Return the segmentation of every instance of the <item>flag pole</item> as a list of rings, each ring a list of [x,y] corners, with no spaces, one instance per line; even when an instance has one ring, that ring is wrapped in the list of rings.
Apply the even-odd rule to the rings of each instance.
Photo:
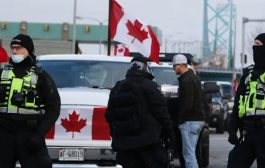
[[[73,19],[73,31],[72,46],[72,54],[76,54],[75,50],[76,52],[76,20],[77,6],[77,0],[74,0],[74,12],[73,16],[74,14]]]
[[[109,10],[108,25],[108,39],[107,43],[108,41],[107,55],[110,56],[111,44],[110,30],[110,26],[111,18],[110,19],[111,14],[112,2],[112,0],[109,0]]]

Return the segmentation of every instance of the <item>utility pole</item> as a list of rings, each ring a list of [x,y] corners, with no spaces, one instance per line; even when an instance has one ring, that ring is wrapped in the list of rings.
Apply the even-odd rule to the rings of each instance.
[[[73,31],[72,46],[72,54],[75,54],[75,50],[76,44],[75,46],[76,40],[76,18],[77,4],[77,0],[74,0],[74,6],[73,21]]]

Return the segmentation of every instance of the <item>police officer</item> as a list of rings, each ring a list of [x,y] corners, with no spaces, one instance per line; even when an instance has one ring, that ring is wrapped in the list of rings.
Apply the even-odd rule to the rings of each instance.
[[[36,66],[36,57],[34,54],[34,47],[33,42],[30,36],[22,34],[20,34],[13,38],[10,45],[12,54],[9,64],[0,70],[0,154],[0,168],[14,168],[17,160],[21,163],[22,168],[52,168],[52,162],[50,157],[49,157],[44,137],[49,130],[53,126],[59,115],[60,109],[60,98],[56,87],[50,76],[40,68]]]
[[[119,81],[111,91],[108,105],[108,109],[106,113],[106,118],[110,125],[110,129],[112,138],[112,148],[117,151],[117,162],[123,166],[123,168],[164,168],[168,165],[167,150],[161,146],[161,142],[162,136],[165,141],[169,140],[169,148],[172,148],[175,141],[175,137],[171,120],[167,109],[166,102],[156,83],[151,80],[155,77],[152,74],[145,58],[141,57],[132,59],[131,63],[131,67],[127,72],[125,80]],[[140,108],[136,114],[136,108],[134,108],[137,103]],[[135,116],[138,119],[134,120]]]
[[[228,128],[229,135],[228,140],[230,143],[235,145],[229,154],[228,164],[228,168],[233,168],[237,167],[244,168],[250,168],[256,158],[257,162],[257,166],[260,168],[265,168],[265,33],[263,33],[258,35],[255,39],[253,47],[253,51],[254,65],[248,67],[244,69],[242,77],[236,93],[235,101],[233,111],[230,117]],[[238,136],[237,132],[240,132],[240,136]]]

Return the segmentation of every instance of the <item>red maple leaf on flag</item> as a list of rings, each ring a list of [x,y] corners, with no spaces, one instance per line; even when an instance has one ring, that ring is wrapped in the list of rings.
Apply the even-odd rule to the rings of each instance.
[[[124,50],[125,49],[122,48],[118,49],[118,52],[123,52]]]
[[[66,132],[72,132],[72,138],[74,138],[74,132],[81,132],[81,129],[86,126],[86,119],[80,119],[79,121],[79,114],[77,114],[74,110],[72,114],[69,114],[69,121],[67,118],[63,119],[61,119],[61,124],[66,130]]]
[[[136,19],[133,24],[129,19],[128,22],[126,24],[127,27],[129,32],[127,33],[130,35],[135,38],[133,40],[131,43],[134,43],[132,42],[136,39],[140,41],[141,43],[146,39],[148,38],[148,32],[143,29],[142,31],[142,23],[141,23]]]

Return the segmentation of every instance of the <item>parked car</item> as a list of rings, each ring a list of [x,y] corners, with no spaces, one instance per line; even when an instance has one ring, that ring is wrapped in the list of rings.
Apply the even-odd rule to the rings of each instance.
[[[206,82],[202,82],[204,86],[205,85],[213,83],[218,86],[218,90],[215,91],[210,93],[211,99],[210,108],[211,108],[209,116],[209,123],[210,127],[212,127],[216,128],[216,133],[224,133],[227,124],[228,114],[232,112],[234,96],[233,93],[233,89],[231,83],[227,82],[219,81],[204,81]]]
[[[231,82],[222,81],[218,81],[216,82],[219,87],[220,87],[220,91],[222,99],[222,101],[225,107],[226,116],[225,119],[226,117],[225,123],[225,127],[227,127],[227,123],[230,115],[232,112],[234,104],[234,92],[233,87],[231,83]]]
[[[155,79],[158,84],[161,88],[162,93],[163,93],[167,100],[168,104],[168,109],[172,117],[176,117],[178,106],[178,83],[177,75],[172,67],[172,64],[167,62],[163,62],[159,64],[153,63],[151,63],[150,66],[155,77]],[[196,152],[197,159],[200,166],[201,167],[207,167],[209,163],[209,132],[208,128],[204,128],[201,132],[197,145]],[[180,137],[180,132],[176,129],[176,135]],[[179,159],[179,153],[176,153],[174,157]],[[177,138],[177,142],[178,143],[182,140]],[[182,147],[180,146],[182,145],[178,144],[177,144],[177,148]],[[176,149],[176,152],[180,150]]]

